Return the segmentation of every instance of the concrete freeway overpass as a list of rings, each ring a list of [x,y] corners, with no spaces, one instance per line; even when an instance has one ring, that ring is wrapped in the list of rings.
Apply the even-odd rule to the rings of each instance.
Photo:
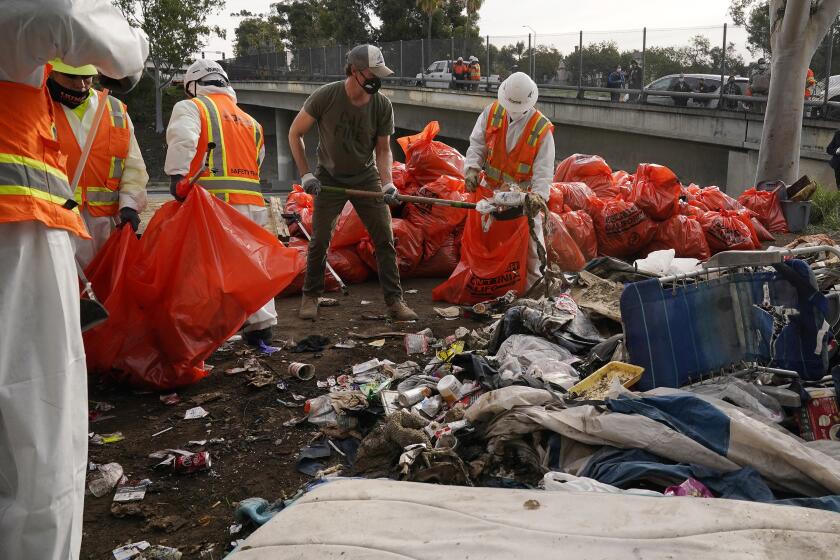
[[[543,95],[537,107],[555,123],[556,158],[560,160],[573,153],[588,153],[602,155],[614,169],[634,170],[638,162],[662,163],[673,169],[684,183],[694,182],[702,186],[717,185],[731,194],[738,194],[753,184],[764,115],[730,111],[613,103]],[[287,141],[288,130],[292,120],[309,94],[322,84],[307,82],[234,82],[240,104],[264,125],[268,154],[262,176],[282,188],[297,180]],[[393,102],[397,129],[419,131],[428,121],[437,120],[441,123],[441,138],[463,151],[477,116],[495,96],[491,94],[423,88],[383,87],[382,91]],[[826,186],[834,187],[833,170],[829,167],[825,147],[829,143],[837,125],[828,121],[806,119],[803,127],[800,170]],[[307,151],[313,160],[318,138],[313,131],[306,139]],[[395,155],[398,160],[402,151],[394,144]]]

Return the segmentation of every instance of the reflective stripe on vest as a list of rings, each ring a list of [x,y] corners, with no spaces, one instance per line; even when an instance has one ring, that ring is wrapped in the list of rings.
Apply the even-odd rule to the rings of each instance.
[[[507,151],[507,138],[508,124],[506,112],[499,102],[494,102],[489,112],[485,134],[485,139],[488,151],[484,167],[486,178],[491,187],[495,188],[505,183],[525,183],[529,182],[533,173],[533,161],[538,151],[540,141],[552,128],[550,120],[538,112],[531,116],[512,151]]]
[[[210,96],[199,96],[192,99],[199,108],[206,124],[207,142],[214,142],[215,146],[210,152],[208,163],[209,173],[198,178],[197,183],[219,198],[233,204],[264,204],[259,179],[229,175],[228,160],[229,154],[224,132],[220,109]],[[259,156],[264,140],[262,129],[255,119],[243,113],[250,121],[255,149],[254,156],[254,168],[259,169]],[[232,200],[232,196],[237,200]]]
[[[10,154],[0,154],[0,187],[8,187],[26,189],[33,189],[32,193],[17,191],[13,194],[30,194],[46,200],[60,201],[60,205],[72,196],[67,175],[59,169],[52,168],[45,163],[27,157]]]

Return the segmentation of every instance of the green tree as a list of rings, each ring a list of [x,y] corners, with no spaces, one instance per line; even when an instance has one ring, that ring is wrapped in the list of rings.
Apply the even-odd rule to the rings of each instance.
[[[465,8],[467,17],[464,26],[464,53],[468,50],[467,44],[470,37],[474,33],[477,38],[478,34],[478,27],[476,17],[483,4],[483,0],[464,0]]]
[[[159,133],[163,132],[162,90],[170,84],[174,76],[190,63],[192,57],[204,47],[208,38],[212,33],[224,38],[224,31],[207,23],[208,16],[221,10],[224,5],[224,0],[112,0],[114,5],[119,8],[131,25],[141,29],[149,39],[149,61],[154,69],[151,73],[155,84],[155,130]]]
[[[612,41],[604,41],[583,46],[582,77],[584,86],[600,86],[605,85],[606,76],[622,62],[622,54],[618,51],[617,44]],[[576,51],[566,56],[566,69],[573,76],[578,76],[581,68],[580,52],[576,49]]]
[[[284,47],[282,34],[280,28],[276,22],[264,17],[248,17],[240,22],[235,31],[234,55],[238,57],[261,52],[282,52]]]
[[[432,51],[431,49],[432,45],[431,41],[432,37],[432,20],[435,13],[441,9],[444,0],[416,0],[418,7],[428,16],[427,35],[428,62],[432,60]]]
[[[745,27],[748,35],[747,42],[747,47],[751,54],[765,56],[770,55],[770,17],[769,0],[731,0],[729,12],[736,25]]]
[[[350,46],[370,40],[372,31],[368,6],[364,0],[284,0],[272,5],[274,17],[289,48],[294,51],[304,48],[337,44]]]

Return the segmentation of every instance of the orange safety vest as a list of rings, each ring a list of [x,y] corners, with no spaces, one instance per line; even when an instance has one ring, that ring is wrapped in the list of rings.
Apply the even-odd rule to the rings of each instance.
[[[130,133],[126,106],[114,97],[106,96],[104,92],[96,91],[100,103],[107,103],[106,113],[101,120],[87,161],[74,194],[74,198],[80,207],[86,207],[91,216],[117,216],[119,209],[119,191],[130,141]],[[59,142],[62,151],[67,157],[67,171],[70,178],[75,176],[82,150],[74,134],[67,116],[60,103],[53,101]]]
[[[189,177],[194,176],[202,166],[207,156],[208,142],[215,142],[215,147],[210,153],[208,169],[203,172],[196,182],[214,195],[230,204],[265,205],[260,186],[259,163],[259,154],[264,142],[262,126],[252,117],[240,109],[230,97],[224,94],[212,94],[191,99],[199,109],[201,116],[201,130],[196,153],[189,170]]]
[[[485,131],[485,138],[488,151],[484,166],[486,183],[495,190],[505,183],[529,183],[533,174],[533,164],[545,135],[552,132],[554,127],[548,119],[536,109],[527,123],[515,147],[508,153],[506,143],[508,124],[508,118],[505,110],[498,101],[491,106]]]
[[[474,63],[469,66],[469,74],[471,80],[480,80],[481,76],[481,72],[479,63]]]
[[[90,237],[77,209],[70,210],[62,207],[73,194],[70,188],[65,166],[65,157],[61,152],[56,136],[52,103],[43,81],[40,87],[0,80],[0,120],[3,124],[3,131],[0,135],[0,223],[39,221],[48,227],[62,229],[86,239]],[[48,64],[45,68],[44,80],[51,69]]]

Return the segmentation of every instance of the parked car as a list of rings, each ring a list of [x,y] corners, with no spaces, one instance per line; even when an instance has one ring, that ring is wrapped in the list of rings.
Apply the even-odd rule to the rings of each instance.
[[[425,87],[448,89],[454,87],[453,80],[452,67],[455,61],[449,60],[439,60],[434,62],[422,73],[418,73],[415,78],[417,86],[425,85]],[[486,76],[482,76],[479,87],[482,90],[487,89],[491,91],[497,89],[500,82],[499,74],[490,75],[489,85]]]
[[[656,79],[647,86],[646,102],[650,104],[674,106],[674,98],[667,94],[671,87],[676,83],[679,78],[679,74],[673,74]],[[700,78],[704,78],[707,86],[713,86],[716,93],[721,85],[720,74],[684,74],[685,80],[693,91],[697,91]],[[688,103],[689,107],[717,108],[719,99],[711,99],[707,105],[702,105],[691,98]],[[746,95],[747,89],[749,85],[749,78],[736,76],[736,82],[742,90],[742,94]]]
[[[811,107],[810,116],[814,118],[826,118],[832,120],[840,120],[840,107],[829,107],[826,115],[823,115],[823,107]],[[833,75],[829,77],[828,92],[829,101],[840,102],[840,75]],[[824,81],[820,80],[814,89],[812,100],[822,100],[824,95]]]

